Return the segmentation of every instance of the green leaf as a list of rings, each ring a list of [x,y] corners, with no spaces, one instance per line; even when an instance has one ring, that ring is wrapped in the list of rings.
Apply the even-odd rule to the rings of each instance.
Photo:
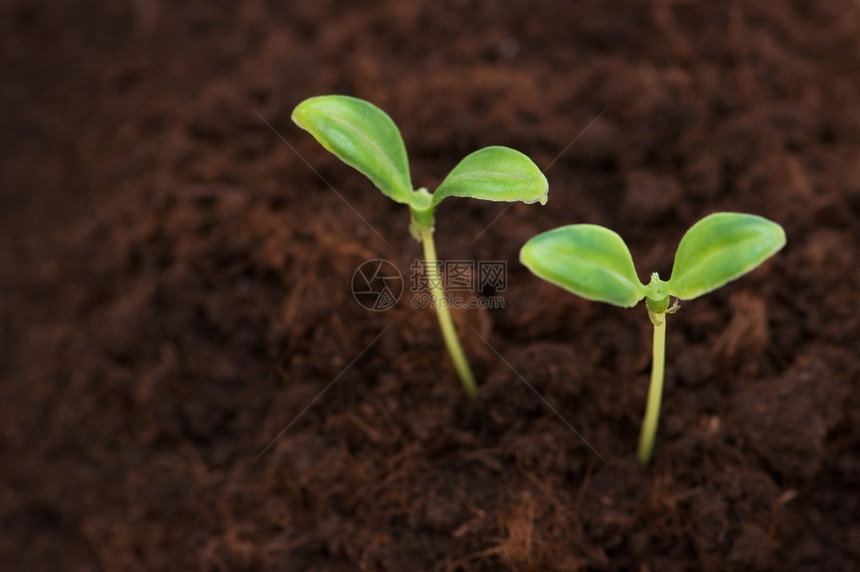
[[[692,299],[714,290],[754,269],[786,244],[785,232],[780,225],[760,216],[735,213],[715,213],[704,218],[691,227],[683,237],[677,251],[671,277],[667,282],[667,288],[670,294],[681,299]]]
[[[533,161],[523,154],[510,148],[499,146],[492,146],[475,151],[463,159],[450,173],[433,194],[433,207],[449,196],[469,197],[493,201],[522,201],[528,203],[539,202],[544,205],[547,201],[548,183],[546,178]]]
[[[339,95],[327,95],[309,98],[298,105],[292,113],[292,121],[309,132],[330,152],[369,178],[383,193],[399,203],[410,204],[413,190],[410,177],[406,149],[398,128],[387,114],[371,103],[354,97]]]
[[[581,224],[561,227],[535,236],[522,247],[519,260],[537,276],[587,299],[605,302],[624,307],[632,307],[645,296],[645,287],[638,279],[630,252],[620,236],[611,230],[596,225]]]

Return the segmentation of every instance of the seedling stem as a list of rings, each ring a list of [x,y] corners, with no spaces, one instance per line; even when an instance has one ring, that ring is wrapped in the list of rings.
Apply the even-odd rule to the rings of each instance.
[[[655,313],[648,311],[654,327],[653,334],[653,351],[651,377],[644,418],[641,430],[637,454],[637,458],[643,466],[648,464],[651,458],[658,426],[664,380],[665,358],[666,319],[667,313]]]
[[[427,279],[432,301],[436,310],[445,344],[454,366],[455,370],[468,397],[474,399],[477,395],[477,384],[459,339],[446,301],[447,301],[440,273],[433,235],[433,226],[428,226],[415,223],[412,227],[417,230],[423,247],[427,271]]]

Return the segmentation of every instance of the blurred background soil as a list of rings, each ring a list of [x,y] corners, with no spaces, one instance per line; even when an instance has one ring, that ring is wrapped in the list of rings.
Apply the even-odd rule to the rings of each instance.
[[[857,570],[860,566],[860,311],[860,4],[847,0],[767,3],[652,0],[648,2],[388,2],[7,1],[0,6],[0,570]],[[458,385],[430,310],[412,310],[407,294],[392,310],[368,313],[350,295],[352,273],[363,261],[382,257],[406,273],[421,249],[408,233],[408,215],[293,125],[289,113],[303,97],[341,92],[369,99],[390,113],[403,130],[415,184],[432,189],[464,154],[497,143],[522,150],[545,169],[551,186],[548,205],[505,205],[450,199],[438,211],[437,244],[442,259],[507,261],[507,287],[504,308],[456,312],[456,320],[480,381],[484,416],[473,410]],[[582,300],[534,278],[516,260],[526,239],[558,225],[585,222],[608,225],[629,243],[643,280],[654,269],[667,277],[679,237],[697,219],[720,209],[761,214],[784,225],[789,245],[764,267],[709,296],[685,304],[669,323],[667,384],[654,465],[643,471],[633,456],[648,384],[651,327],[644,309],[623,310]],[[524,384],[521,375],[588,441],[583,441]],[[305,160],[343,196],[332,192]]]

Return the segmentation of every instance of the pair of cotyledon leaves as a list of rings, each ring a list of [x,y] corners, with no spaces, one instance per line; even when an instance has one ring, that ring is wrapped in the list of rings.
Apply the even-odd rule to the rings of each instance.
[[[671,296],[684,300],[689,300],[710,292],[751,271],[784,246],[786,239],[781,225],[759,216],[739,213],[721,212],[706,216],[691,227],[682,238],[677,250],[670,279],[664,282],[654,275],[647,286],[640,282],[629,250],[619,235],[603,227],[585,224],[565,226],[538,235],[529,240],[521,250],[520,259],[534,274],[587,299],[605,302],[624,307],[632,307],[645,297],[657,302]]]
[[[483,148],[465,157],[449,174],[432,194],[415,190],[412,185],[406,149],[398,128],[387,114],[369,102],[353,97],[338,95],[328,95],[309,98],[298,105],[292,115],[293,121],[308,131],[329,151],[366,176],[386,195],[398,203],[406,204],[418,212],[432,209],[448,196],[469,197],[494,201],[518,201],[547,203],[548,182],[540,169],[525,155],[508,147],[495,146]]]
[[[536,275],[585,298],[625,307],[633,306],[645,297],[657,301],[670,296],[688,300],[712,291],[752,270],[785,245],[785,233],[779,225],[759,216],[734,213],[717,213],[700,220],[684,235],[677,251],[671,277],[668,281],[653,280],[647,287],[639,281],[629,250],[619,235],[603,227],[585,224],[565,226],[535,236],[523,246],[519,259]],[[498,201],[547,202],[548,185],[545,176],[528,157],[510,148],[496,146],[484,148],[467,156],[448,175],[434,193],[413,189],[403,139],[393,120],[384,112],[369,102],[348,96],[328,95],[309,98],[298,105],[292,115],[294,121],[313,135],[325,148],[369,178],[386,196],[419,212],[430,212],[447,196],[456,196]]]

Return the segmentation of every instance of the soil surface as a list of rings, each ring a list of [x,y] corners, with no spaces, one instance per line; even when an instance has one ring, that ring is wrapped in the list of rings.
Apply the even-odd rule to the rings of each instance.
[[[860,570],[860,267],[860,4],[847,0],[807,2],[511,2],[278,2],[9,0],[0,14],[0,570],[314,570]],[[437,247],[443,260],[507,262],[506,284],[464,293],[471,297],[502,297],[503,307],[455,311],[455,319],[481,385],[478,410],[459,388],[431,309],[412,309],[409,274],[422,250],[408,233],[408,215],[290,122],[291,109],[305,97],[325,93],[352,93],[382,106],[402,128],[416,185],[433,188],[460,158],[479,147],[502,144],[521,150],[546,169],[551,188],[547,206],[448,199],[437,212]],[[786,227],[788,246],[755,272],[707,296],[686,303],[669,321],[666,389],[654,463],[642,470],[634,456],[650,368],[650,324],[643,305],[629,311],[583,300],[535,278],[517,262],[519,247],[532,235],[566,223],[609,225],[628,241],[642,279],[655,270],[668,277],[676,242],[695,220],[722,209],[765,215]],[[402,271],[407,290],[394,308],[372,313],[357,303],[349,290],[356,267],[371,259],[386,259]]]

